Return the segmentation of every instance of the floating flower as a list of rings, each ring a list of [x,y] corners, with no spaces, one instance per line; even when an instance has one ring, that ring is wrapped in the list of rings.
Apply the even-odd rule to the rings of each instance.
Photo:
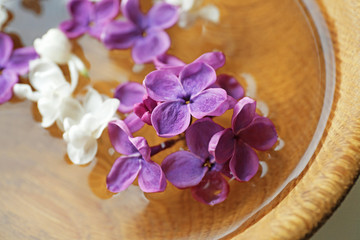
[[[138,64],[149,62],[153,60],[156,57],[165,53],[170,46],[170,39],[166,32],[163,30],[174,25],[178,17],[178,11],[175,6],[164,3],[159,3],[154,5],[150,10],[146,16],[140,10],[138,0],[123,0],[121,4],[122,13],[127,20],[122,20],[114,21],[106,25],[102,34],[101,38],[107,48],[112,49],[126,49],[132,47],[132,59]]]
[[[169,4],[180,7],[180,14],[178,24],[180,27],[185,28],[190,26],[199,18],[215,23],[218,23],[220,18],[220,12],[218,8],[214,5],[212,3],[205,6],[201,6],[202,0],[154,0],[154,2],[159,2],[163,1]]]
[[[90,35],[99,39],[105,25],[108,23],[118,15],[120,6],[119,0],[105,0],[97,1],[94,3],[88,0],[70,0],[67,5],[68,10],[71,16],[71,19],[65,21],[60,24],[59,28],[65,33],[68,38],[75,38],[80,36],[85,33],[89,33]]]
[[[134,82],[128,82],[121,84],[115,89],[114,98],[116,98],[120,100],[120,104],[118,110],[123,113],[127,113],[132,111],[134,109],[134,105],[138,103],[141,103],[143,98],[146,93],[144,86],[138,83]]]
[[[255,175],[258,169],[259,161],[256,153],[252,148],[262,151],[270,149],[277,142],[277,134],[274,125],[268,118],[262,117],[256,114],[256,102],[248,97],[242,99],[235,105],[232,120],[232,128],[229,128],[215,134],[211,139],[209,145],[209,152],[214,156],[217,163],[224,163],[230,160],[229,165],[231,172],[236,179],[240,181],[248,181]]]
[[[166,186],[166,179],[161,167],[150,159],[151,150],[145,138],[141,137],[132,137],[130,131],[124,122],[119,120],[108,123],[109,136],[112,144],[116,151],[124,155],[117,159],[111,169],[107,177],[107,188],[112,192],[120,192],[128,188],[133,181],[138,177],[139,186],[143,192],[160,192],[165,190]]]
[[[156,101],[162,102],[152,111],[151,122],[157,133],[160,137],[172,137],[185,131],[188,127],[190,123],[191,115],[199,119],[208,116],[218,116],[224,113],[220,106],[227,100],[227,95],[225,90],[218,88],[206,89],[216,81],[216,74],[214,69],[208,65],[202,62],[195,62],[184,67],[178,76],[169,71],[163,70],[159,70],[152,72],[146,76],[144,83],[149,97]]]
[[[223,128],[208,118],[204,118],[191,125],[186,132],[186,141],[190,152],[186,151],[179,151],[171,154],[165,158],[162,164],[162,168],[168,180],[175,186],[179,188],[186,188],[191,187],[192,194],[195,199],[203,203],[211,205],[217,204],[225,200],[229,192],[229,186],[223,175],[229,176],[226,164],[221,164],[217,163],[212,155],[208,151],[208,145],[211,138],[214,134],[223,130]]]
[[[67,103],[63,105],[61,110],[62,114],[62,118],[64,118],[64,132],[63,137],[67,144],[67,152],[70,160],[75,164],[87,164],[94,158],[97,151],[97,139],[99,138],[109,122],[113,119],[119,104],[118,99],[111,99],[103,98],[95,89],[89,88],[82,105],[78,102],[73,101],[70,99],[66,99]]]
[[[23,75],[27,73],[29,69],[29,61],[38,57],[33,47],[26,47],[13,50],[13,42],[11,38],[7,35],[0,32],[0,69],[1,73],[0,78],[0,104],[10,100],[13,94],[13,87],[18,81],[18,75]]]

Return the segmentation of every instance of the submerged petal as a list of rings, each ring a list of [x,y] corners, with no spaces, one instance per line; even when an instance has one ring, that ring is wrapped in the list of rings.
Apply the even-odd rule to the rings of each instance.
[[[223,128],[219,125],[214,122],[209,118],[205,118],[198,120],[189,127],[186,132],[186,142],[188,147],[190,151],[203,159],[205,159],[209,157],[209,153],[208,148],[210,140],[213,136],[214,134],[223,130]]]
[[[109,23],[104,27],[103,32],[101,35],[101,39],[102,41],[108,49],[125,49],[129,48],[134,45],[135,41],[140,37],[141,37],[141,33],[138,29],[133,23],[124,21],[114,21]]]
[[[172,184],[178,188],[185,188],[195,186],[200,183],[205,174],[208,170],[208,168],[204,166],[204,160],[190,152],[184,151],[178,151],[167,156],[162,163],[162,168],[167,178]]]
[[[228,183],[219,172],[208,172],[200,183],[196,186],[192,188],[191,189],[192,196],[199,202],[213,206],[213,205],[218,204],[224,201],[227,197],[229,193],[229,185]]]
[[[216,74],[214,69],[208,65],[202,62],[195,62],[197,63],[192,63],[184,67],[179,76],[181,82],[187,94],[192,95],[198,94],[216,81]]]
[[[133,154],[138,153],[138,151],[129,139],[129,137],[132,137],[130,131],[126,125],[122,120],[117,120],[108,123],[108,131],[111,143],[116,151],[122,154],[128,155],[132,155]]]
[[[161,70],[157,70],[150,73],[145,77],[144,84],[146,88],[148,96],[156,101],[167,101],[176,100],[185,95],[185,93],[177,76],[170,72]]]
[[[144,86],[138,83],[134,82],[129,82],[121,84],[115,89],[114,97],[120,100],[120,104],[118,110],[123,113],[125,113],[129,112],[133,110],[135,104],[142,102],[144,96],[146,92]]]
[[[14,50],[10,58],[5,67],[7,70],[15,72],[20,75],[22,75],[26,74],[29,70],[29,62],[34,59],[38,57],[38,55],[33,47],[23,47],[25,48],[21,48]]]
[[[219,108],[226,100],[227,102],[227,95],[225,90],[218,88],[213,88],[205,90],[198,95],[190,99],[190,105],[189,103],[191,115],[198,119],[202,118],[206,116],[218,116],[222,114],[223,114],[226,109],[220,108]],[[215,111],[218,110],[220,111]]]
[[[13,48],[13,42],[12,40],[7,34],[0,32],[0,68],[3,68],[7,62],[11,55]]]
[[[135,43],[135,44],[132,50],[132,57],[135,63],[141,64],[153,61],[156,57],[163,54],[169,49],[170,45],[170,39],[167,33],[161,30],[151,30],[153,31],[148,31],[146,36],[138,39]]]
[[[156,163],[152,161],[142,161],[142,166],[139,175],[138,181],[140,189],[144,192],[161,192],[165,190],[167,184],[165,176],[160,166]]]
[[[187,105],[180,101],[175,101],[171,102],[166,102],[159,105],[155,108],[152,114],[151,119],[152,124],[155,129],[157,133],[160,137],[172,137],[177,135],[185,131],[188,127],[190,123],[191,116]]]
[[[256,116],[251,124],[245,129],[240,132],[239,137],[246,143],[252,147],[258,150],[264,151],[270,149],[277,141],[277,135],[275,127],[271,121],[267,118],[259,116]]]
[[[164,29],[168,28],[172,26],[177,22],[178,18],[178,8],[173,5],[165,3],[158,3],[153,6],[148,13],[149,28],[155,28]]]
[[[259,163],[258,157],[254,150],[250,147],[240,141],[239,140],[237,144],[235,147],[234,153],[230,161],[229,165],[231,172],[236,179],[240,181],[247,181],[251,179],[256,173],[258,169]]]
[[[124,157],[124,156],[118,158],[113,165],[107,177],[107,188],[109,191],[117,193],[122,191],[129,187],[134,181],[138,175],[139,172],[141,168],[141,158],[133,157]]]
[[[232,118],[232,128],[235,134],[236,134],[242,129],[246,127],[252,122],[254,117],[255,117],[256,104],[255,100],[252,99],[248,97],[246,97],[242,99],[234,106],[234,110]]]
[[[235,143],[236,143],[235,137],[231,129],[229,128],[222,131],[215,134],[214,134],[209,143],[208,148],[209,152],[215,157],[216,162],[220,163],[224,163],[229,160],[232,156],[234,152]]]

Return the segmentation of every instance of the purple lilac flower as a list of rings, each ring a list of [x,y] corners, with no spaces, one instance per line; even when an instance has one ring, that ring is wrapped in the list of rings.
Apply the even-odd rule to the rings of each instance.
[[[111,169],[107,177],[107,188],[112,192],[120,192],[129,187],[134,180],[138,177],[138,182],[139,186],[143,192],[159,192],[164,191],[167,185],[164,173],[159,165],[150,159],[151,149],[144,137],[132,137],[130,131],[124,122],[119,120],[108,123],[108,128],[109,136],[112,144],[116,151],[124,155],[116,160]]]
[[[123,0],[121,4],[121,9],[123,14],[126,19],[111,22],[105,27],[101,38],[106,47],[110,49],[126,49],[132,47],[132,57],[135,62],[140,64],[152,61],[156,57],[165,53],[170,46],[170,39],[167,33],[163,29],[169,28],[175,24],[178,18],[178,10],[175,6],[165,3],[158,3],[153,6],[145,16],[140,9],[138,0]]]
[[[229,185],[222,175],[230,176],[228,170],[227,163],[217,163],[212,155],[208,151],[208,145],[211,138],[214,134],[223,130],[223,128],[208,118],[204,118],[191,125],[186,132],[186,141],[190,151],[180,151],[173,153],[166,157],[162,163],[162,168],[168,180],[175,186],[179,188],[186,188],[191,187],[192,194],[195,199],[203,203],[211,205],[217,204],[225,200],[229,192]]]
[[[23,75],[27,73],[29,69],[29,61],[34,59],[38,57],[38,56],[33,47],[26,47],[13,50],[13,42],[11,38],[7,35],[0,32],[0,69],[1,73],[0,78],[0,104],[1,104],[11,99],[12,95],[12,89],[14,85],[18,82],[18,75]]]
[[[149,125],[152,125],[151,120],[151,116],[153,111],[158,104],[159,103],[152,99],[147,95],[146,94],[142,102],[134,105],[134,113],[145,123]]]
[[[262,117],[256,114],[256,102],[248,97],[242,99],[235,105],[232,120],[232,128],[229,128],[215,134],[211,139],[209,145],[209,152],[214,156],[217,163],[224,163],[230,160],[229,165],[230,171],[237,180],[242,181],[248,181],[255,175],[258,169],[259,161],[257,154],[252,148],[262,151],[270,149],[277,142],[277,134],[274,125],[268,118]]]
[[[118,110],[123,113],[127,113],[132,111],[134,109],[134,105],[142,102],[143,98],[146,93],[144,86],[138,83],[134,82],[127,82],[122,84],[121,84],[115,89],[114,98],[116,98],[120,100],[120,104]]]
[[[118,15],[120,6],[119,0],[103,0],[93,3],[89,0],[70,0],[67,5],[68,10],[71,16],[71,19],[65,21],[60,24],[59,28],[66,34],[68,38],[75,38],[80,36],[87,32],[92,36],[99,39],[103,29],[105,25]]]
[[[164,54],[157,57],[153,60],[153,62],[157,70],[165,70],[173,72],[174,74],[178,76],[181,71],[186,65],[186,63],[185,63],[176,57],[171,55],[165,54]],[[225,63],[225,55],[221,52],[209,52],[202,55],[194,61],[193,62],[193,63],[198,62],[202,62],[207,64],[215,69],[215,70],[222,67]]]
[[[178,76],[169,71],[163,70],[156,70],[147,75],[144,81],[148,96],[156,101],[161,102],[153,111],[151,117],[151,122],[158,135],[162,137],[171,137],[179,134],[185,131],[188,127],[192,116],[198,119],[208,116],[218,116],[224,113],[224,109],[221,108],[222,104],[226,102],[227,98],[226,91],[220,88],[216,88],[206,89],[216,81],[216,74],[214,69],[206,63],[200,62],[196,62],[185,66]]]

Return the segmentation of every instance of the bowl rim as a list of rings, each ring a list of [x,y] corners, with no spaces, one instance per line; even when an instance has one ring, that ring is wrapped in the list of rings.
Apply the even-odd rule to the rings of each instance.
[[[360,166],[360,110],[351,111],[354,103],[360,102],[360,85],[354,76],[360,76],[360,49],[356,40],[360,39],[360,33],[355,31],[360,23],[360,15],[355,15],[360,9],[360,5],[356,5],[354,0],[339,1],[335,0],[312,0],[318,5],[325,20],[331,36],[336,60],[336,82],[334,99],[329,118],[326,124],[326,129],[311,162],[292,186],[287,190],[288,194],[273,208],[259,220],[243,231],[237,230],[229,237],[237,240],[244,239],[307,239],[319,229],[334,212],[344,199],[359,176]]]

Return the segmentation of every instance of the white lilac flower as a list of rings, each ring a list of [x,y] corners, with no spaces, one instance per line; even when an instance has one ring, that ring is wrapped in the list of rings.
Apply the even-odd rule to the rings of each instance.
[[[75,164],[87,164],[94,158],[97,151],[97,140],[101,135],[103,131],[106,127],[109,121],[113,120],[117,109],[119,105],[119,100],[110,98],[109,100],[103,97],[95,90],[90,88],[83,102],[83,105],[74,103],[63,105],[62,113],[67,116],[64,120],[64,132],[63,137],[67,144],[67,150],[70,160]]]
[[[7,20],[8,19],[8,15],[7,11],[5,7],[1,5],[1,1],[0,3],[0,29],[1,29]]]

